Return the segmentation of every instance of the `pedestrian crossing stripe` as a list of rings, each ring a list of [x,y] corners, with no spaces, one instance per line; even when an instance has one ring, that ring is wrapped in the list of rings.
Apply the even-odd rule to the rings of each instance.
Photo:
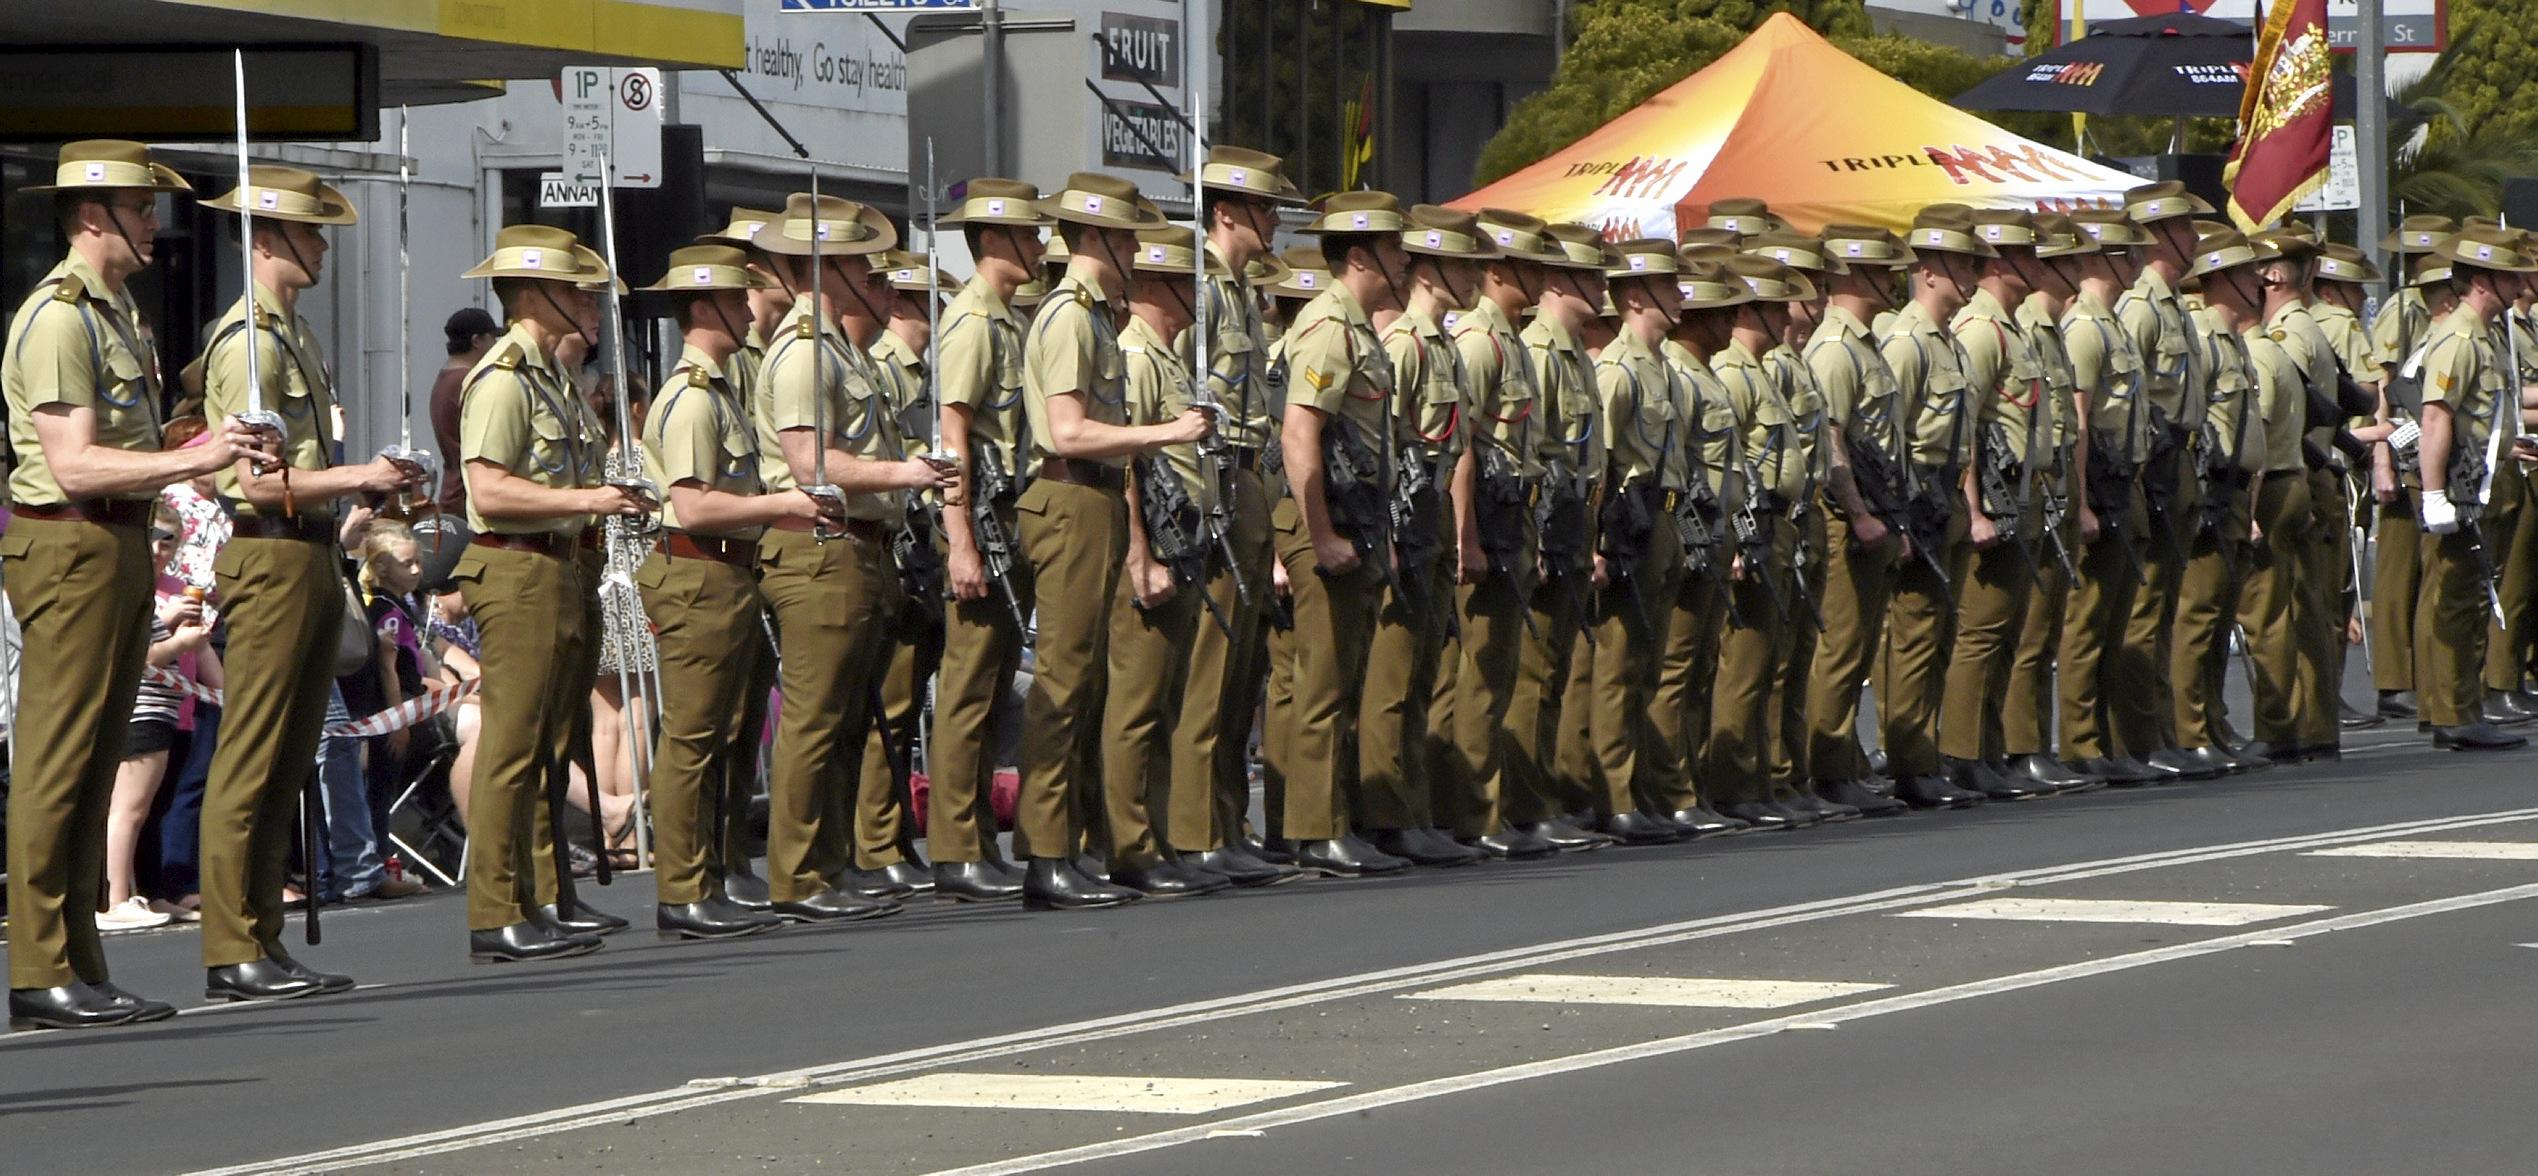
[[[788,1102],[804,1104],[1198,1115],[1346,1086],[1341,1082],[1244,1079],[1169,1078],[1139,1075],[1065,1074],[1054,1073],[1024,1074],[948,1071],[793,1098]]]
[[[2240,926],[2326,911],[2332,907],[2317,905],[2029,898],[1996,898],[1895,913],[1892,917],[2199,926]]]
[[[1777,1009],[1881,990],[1891,986],[1881,984],[1803,981],[1647,976],[1605,976],[1550,973],[1528,973],[1400,995],[1403,1000],[1455,1000],[1524,1003],[1586,1004],[1738,1009]]]
[[[2516,861],[2538,860],[2538,843],[2489,841],[2387,841],[2346,846],[2308,852],[2307,856]]]

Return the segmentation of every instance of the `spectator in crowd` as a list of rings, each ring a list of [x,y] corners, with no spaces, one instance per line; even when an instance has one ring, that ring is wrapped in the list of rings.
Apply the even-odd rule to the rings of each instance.
[[[445,580],[431,592],[431,614],[426,623],[429,646],[439,665],[437,680],[450,683],[472,682],[480,678],[479,635],[458,582]],[[471,693],[447,716],[458,748],[449,771],[449,791],[462,825],[467,821],[468,788],[482,715],[480,695]]]
[[[328,902],[407,897],[424,889],[420,883],[387,870],[381,851],[383,840],[363,763],[362,739],[329,734],[321,736],[317,757],[319,783],[325,797],[327,841],[320,898]],[[330,728],[385,708],[382,678],[394,679],[382,670],[384,645],[376,645],[359,666],[340,676],[330,694],[326,723]],[[362,552],[362,577],[367,582],[373,552],[383,545],[381,535],[402,535],[411,555],[412,536],[396,523],[379,523],[366,505],[347,509],[338,534],[348,549]]]
[[[118,770],[108,813],[105,906],[96,919],[100,931],[125,931],[165,925],[174,916],[153,908],[136,887],[135,850],[166,770],[181,714],[190,700],[183,689],[152,678],[142,683],[126,733],[125,756]],[[220,686],[219,662],[209,643],[210,630],[200,590],[182,586],[171,592],[163,583],[153,615],[147,666],[216,689]],[[162,568],[174,561],[183,525],[175,510],[161,502],[154,507],[151,541],[153,558]]]
[[[603,520],[605,564],[601,596],[602,640],[592,694],[594,762],[605,806],[632,812],[635,771],[627,753],[627,710],[619,669],[642,684],[657,675],[657,647],[633,579],[650,546],[640,523],[613,517]],[[637,441],[631,466],[621,454],[615,410],[613,378],[601,374],[581,384],[592,415],[601,422],[609,446],[604,464],[610,479],[642,477],[644,467],[640,439],[649,403],[649,389],[637,379],[627,407]],[[608,843],[614,868],[637,867],[632,825],[620,817],[610,817]]]
[[[465,489],[456,455],[460,452],[460,421],[464,379],[468,371],[500,337],[501,329],[484,309],[470,306],[454,312],[444,324],[446,349],[449,357],[436,376],[429,397],[429,414],[437,450],[445,467],[438,495],[440,510],[445,518],[464,524]]]

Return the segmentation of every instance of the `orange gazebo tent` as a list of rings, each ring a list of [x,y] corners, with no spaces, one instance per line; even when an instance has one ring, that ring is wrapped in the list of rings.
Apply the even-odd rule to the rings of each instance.
[[[1675,236],[1680,227],[1701,225],[1713,200],[1758,197],[1794,227],[1811,231],[1829,223],[1864,223],[1902,229],[1924,205],[1951,201],[1976,207],[2067,208],[2115,204],[2137,178],[2030,140],[1919,92],[1844,53],[1791,14],[1776,14],[1728,54],[1561,151],[1451,203],[1460,208],[1508,207],[1555,221],[1580,221],[1600,227],[1608,237]]]

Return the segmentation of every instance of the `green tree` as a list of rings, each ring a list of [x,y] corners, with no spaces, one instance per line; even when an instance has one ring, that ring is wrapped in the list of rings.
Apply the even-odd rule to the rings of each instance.
[[[1572,37],[1550,86],[1518,104],[1508,122],[1483,150],[1474,183],[1485,184],[1559,150],[1722,56],[1774,14],[1791,12],[1849,53],[1935,97],[1950,98],[2007,63],[1908,38],[1875,35],[1862,0],[1584,0],[1571,10]]]
[[[2494,33],[2492,23],[2482,28],[2455,32],[2450,46],[2425,73],[2399,91],[2396,99],[2414,118],[2391,128],[2389,157],[2390,201],[2410,211],[2453,216],[2490,215],[2500,204],[2504,181],[2538,174],[2538,123],[2522,111],[2489,109],[2482,120],[2471,118],[2467,109],[2485,90],[2493,59],[2484,38]]]
[[[2538,105],[2529,100],[2529,80],[2538,74],[2538,21],[2532,21],[2529,0],[2452,0],[2448,8],[2451,48],[2443,58],[2458,57],[2443,92],[2443,100],[2456,117],[2456,125],[2436,128],[2435,139],[2482,131],[2506,132],[2538,127]]]

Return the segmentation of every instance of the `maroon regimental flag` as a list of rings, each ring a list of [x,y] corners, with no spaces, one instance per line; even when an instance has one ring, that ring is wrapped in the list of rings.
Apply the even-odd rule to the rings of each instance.
[[[2332,130],[2331,53],[2326,20],[2326,0],[2280,0],[2262,26],[2242,103],[2238,139],[2223,173],[2229,190],[2228,211],[2243,231],[2255,232],[2290,211],[2294,204],[2324,182],[2328,171]]]

